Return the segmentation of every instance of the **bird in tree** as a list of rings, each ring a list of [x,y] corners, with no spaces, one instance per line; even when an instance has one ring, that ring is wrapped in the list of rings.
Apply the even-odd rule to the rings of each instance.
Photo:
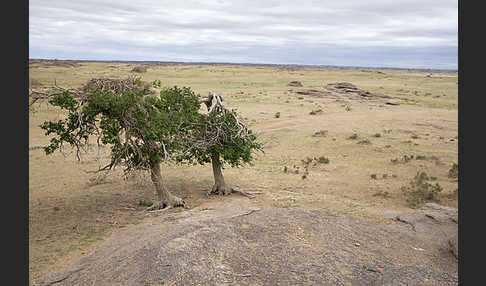
[[[112,79],[106,78],[92,79],[79,89],[66,89],[55,86],[50,92],[34,92],[30,108],[35,101],[42,98],[49,99],[50,104],[67,111],[67,118],[57,121],[46,121],[41,126],[47,136],[51,136],[50,144],[44,148],[45,154],[51,154],[56,150],[62,148],[63,144],[68,143],[75,148],[78,159],[80,150],[87,146],[91,136],[96,137],[98,144],[108,145],[111,149],[111,159],[109,164],[96,171],[109,170],[119,165],[124,166],[125,173],[135,170],[145,170],[150,171],[152,181],[155,186],[159,201],[151,206],[148,210],[177,207],[186,205],[182,199],[170,193],[163,182],[161,174],[160,163],[180,157],[184,152],[183,138],[190,136],[194,128],[194,123],[200,121],[200,98],[188,87],[179,87],[163,88],[158,95],[152,88],[160,88],[160,81],[155,81],[150,84],[144,83],[138,78],[130,77],[125,79]]]

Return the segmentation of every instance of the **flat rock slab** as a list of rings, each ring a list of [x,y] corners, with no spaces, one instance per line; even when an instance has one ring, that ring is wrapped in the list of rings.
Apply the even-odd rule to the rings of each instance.
[[[417,234],[417,222],[403,214],[401,219],[415,222],[415,229],[396,219],[397,215],[393,215],[387,224],[371,222],[353,217],[340,215],[324,210],[288,209],[280,208],[258,209],[233,200],[231,204],[220,203],[208,208],[200,208],[173,214],[161,214],[142,223],[124,228],[111,237],[97,250],[79,261],[69,269],[51,275],[36,285],[266,285],[458,285],[457,260],[451,252],[442,249],[445,238],[441,241],[427,239]],[[442,225],[442,217],[436,214],[437,221]],[[432,226],[434,221],[429,217]]]
[[[292,81],[288,83],[288,86],[302,87],[303,86],[301,82],[299,81]]]
[[[392,97],[384,95],[376,94],[357,88],[355,85],[347,82],[336,82],[334,83],[329,83],[325,88],[330,91],[346,95],[353,95],[365,98],[382,98],[391,99]]]

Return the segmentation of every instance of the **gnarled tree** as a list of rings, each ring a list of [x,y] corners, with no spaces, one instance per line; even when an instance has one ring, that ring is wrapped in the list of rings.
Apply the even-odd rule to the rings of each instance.
[[[222,172],[222,168],[225,163],[233,167],[237,167],[249,163],[253,160],[255,151],[263,151],[262,146],[257,140],[257,136],[240,121],[235,110],[229,110],[223,105],[221,96],[215,93],[210,93],[208,97],[200,99],[207,107],[207,113],[201,118],[201,122],[191,135],[193,135],[186,142],[187,147],[186,149],[187,159],[197,161],[200,165],[211,162],[213,171],[214,180],[214,184],[208,194],[212,194],[227,195],[234,192],[249,196],[247,195],[250,193],[241,191],[234,187],[229,187],[226,183]]]
[[[46,121],[40,127],[46,131],[45,135],[51,135],[50,144],[44,148],[47,155],[62,147],[64,143],[68,143],[75,148],[79,159],[79,151],[88,144],[89,137],[96,136],[98,144],[110,145],[111,151],[111,159],[109,164],[98,171],[111,169],[122,164],[126,173],[135,170],[149,170],[158,196],[159,202],[148,209],[182,206],[186,203],[180,198],[170,193],[163,183],[160,168],[160,163],[181,156],[184,146],[181,138],[191,136],[194,128],[194,123],[200,121],[200,98],[188,87],[163,88],[158,96],[150,87],[160,87],[160,81],[154,81],[151,85],[142,83],[139,78],[130,77],[125,79],[93,79],[89,81],[80,89],[64,89],[57,86],[47,93],[33,92],[32,103],[41,98],[49,99],[49,104],[62,108],[68,112],[67,117],[56,122]]]

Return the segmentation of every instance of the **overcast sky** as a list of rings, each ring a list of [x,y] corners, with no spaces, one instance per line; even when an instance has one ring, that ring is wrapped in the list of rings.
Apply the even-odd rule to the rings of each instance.
[[[259,1],[245,0],[164,1],[160,0],[129,1],[87,0],[76,1],[54,0],[29,0],[29,58],[95,60],[128,60],[249,63],[294,64],[383,67],[458,69],[458,2],[449,0],[338,0],[263,0]]]

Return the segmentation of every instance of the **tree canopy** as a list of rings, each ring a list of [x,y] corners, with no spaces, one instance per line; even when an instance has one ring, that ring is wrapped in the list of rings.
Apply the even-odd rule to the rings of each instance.
[[[45,135],[50,136],[50,144],[44,148],[46,154],[50,154],[68,144],[75,148],[79,160],[79,153],[94,137],[99,145],[108,145],[112,151],[110,163],[97,171],[110,169],[123,164],[125,172],[142,169],[149,170],[161,202],[158,207],[185,205],[182,200],[170,194],[162,182],[159,164],[166,161],[175,160],[180,163],[196,162],[202,164],[212,162],[219,168],[225,162],[234,167],[251,162],[253,150],[262,150],[261,144],[256,141],[256,135],[239,121],[236,111],[224,108],[220,95],[212,94],[203,99],[188,87],[177,86],[162,88],[158,96],[153,88],[160,88],[160,81],[145,83],[135,76],[124,79],[95,78],[89,81],[79,89],[64,89],[57,86],[47,93],[35,92],[31,105],[40,98],[48,98],[51,105],[67,111],[66,118],[56,121],[46,121],[40,127],[45,130]],[[199,112],[201,103],[205,103],[208,107],[207,115]]]

